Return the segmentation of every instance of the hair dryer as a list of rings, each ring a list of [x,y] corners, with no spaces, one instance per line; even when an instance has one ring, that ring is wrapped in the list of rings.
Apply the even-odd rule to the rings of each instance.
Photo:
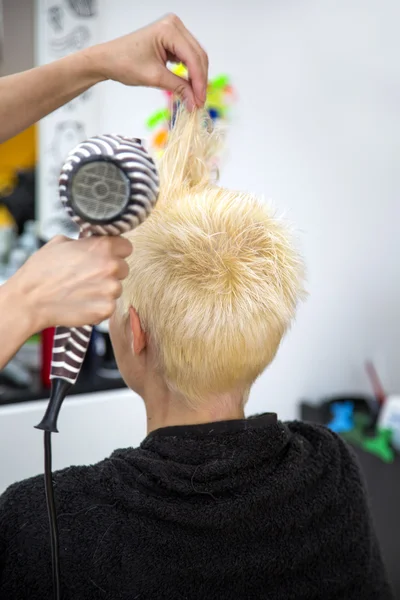
[[[80,238],[94,235],[118,235],[139,226],[149,215],[157,200],[159,188],[159,178],[154,162],[143,146],[140,139],[132,139],[117,135],[104,135],[94,137],[80,144],[68,155],[60,175],[59,187],[61,200],[67,212],[80,228]],[[57,419],[63,401],[69,389],[77,380],[89,343],[92,330],[92,325],[74,328],[57,327],[55,332],[50,377],[52,381],[51,396],[47,409],[42,421],[36,427],[44,431],[45,459],[45,486],[50,525],[53,577],[54,599],[60,600],[60,584],[57,523],[52,480],[51,453],[51,432],[57,432]]]

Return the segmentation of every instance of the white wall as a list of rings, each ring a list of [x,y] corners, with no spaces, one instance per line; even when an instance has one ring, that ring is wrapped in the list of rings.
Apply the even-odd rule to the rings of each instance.
[[[283,418],[295,417],[297,399],[347,391],[370,391],[362,363],[372,356],[388,389],[399,389],[400,295],[400,203],[399,194],[400,152],[400,72],[398,32],[400,5],[396,0],[377,2],[373,0],[248,0],[244,3],[225,0],[195,3],[179,0],[138,3],[125,0],[104,3],[103,38],[110,38],[140,27],[167,12],[176,12],[209,51],[211,74],[229,73],[240,95],[230,137],[230,155],[221,182],[231,187],[254,191],[269,197],[299,228],[309,273],[309,300],[299,312],[297,322],[271,368],[262,376],[253,391],[249,411],[277,410]],[[104,84],[103,129],[142,136],[146,117],[165,102],[160,91],[126,89],[115,83]]]

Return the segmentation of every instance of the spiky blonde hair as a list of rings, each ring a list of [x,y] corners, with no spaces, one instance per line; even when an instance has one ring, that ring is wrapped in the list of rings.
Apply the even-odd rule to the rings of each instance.
[[[189,114],[182,110],[178,116],[160,165],[161,193],[156,209],[142,225],[126,236],[133,242],[134,251],[129,260],[130,273],[123,286],[120,309],[126,315],[131,305],[138,311],[142,326],[157,348],[160,368],[169,387],[181,393],[191,405],[198,405],[207,396],[214,396],[240,388],[245,393],[274,357],[283,336],[294,316],[297,303],[302,293],[303,267],[285,226],[274,217],[270,208],[254,196],[218,187],[210,182],[210,172],[218,143],[218,132],[213,132],[206,126],[204,113],[200,111]]]

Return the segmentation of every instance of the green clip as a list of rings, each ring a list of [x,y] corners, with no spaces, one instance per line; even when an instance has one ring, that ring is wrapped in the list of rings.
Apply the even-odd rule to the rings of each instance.
[[[377,434],[374,438],[366,438],[363,443],[362,446],[364,450],[373,454],[377,456],[382,460],[387,463],[392,463],[394,460],[394,452],[391,446],[392,430],[384,428],[385,429],[379,429],[378,427]]]
[[[229,84],[229,77],[226,75],[220,75],[210,81],[210,86],[215,89],[221,89],[225,87]]]
[[[150,129],[154,128],[156,126],[160,123],[164,121],[169,121],[170,117],[170,111],[167,109],[162,109],[152,114],[148,119],[146,123],[147,127]]]

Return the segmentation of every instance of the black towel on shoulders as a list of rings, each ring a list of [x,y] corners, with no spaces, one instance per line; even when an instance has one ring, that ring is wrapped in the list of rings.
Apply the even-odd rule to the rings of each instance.
[[[53,475],[58,513],[63,600],[234,600],[251,599],[286,600],[393,600],[370,517],[364,488],[355,459],[343,441],[324,427],[295,422],[283,424],[272,415],[263,415],[252,419],[161,429],[150,434],[137,449],[118,450],[109,458],[93,466],[68,468]],[[5,600],[46,600],[52,598],[49,536],[43,480],[37,477],[12,486],[0,498],[0,599]]]

